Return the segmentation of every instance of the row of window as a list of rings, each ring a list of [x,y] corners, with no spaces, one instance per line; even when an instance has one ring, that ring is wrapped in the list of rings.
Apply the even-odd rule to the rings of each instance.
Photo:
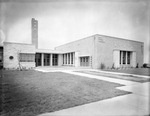
[[[73,64],[73,58],[74,60],[73,55],[73,53],[66,53],[68,54],[63,54],[63,64]],[[70,59],[71,57],[71,61]]]
[[[19,56],[20,62],[35,62],[35,54],[22,53],[21,52]]]
[[[130,61],[131,57],[130,59],[131,55],[131,52],[129,51],[120,51],[120,64],[130,64]]]

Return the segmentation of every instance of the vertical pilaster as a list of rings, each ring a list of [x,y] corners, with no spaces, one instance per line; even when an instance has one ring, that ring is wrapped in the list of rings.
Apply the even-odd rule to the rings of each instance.
[[[50,54],[50,66],[53,66],[52,63],[53,54]]]
[[[44,66],[44,53],[41,53],[41,66]]]
[[[78,67],[79,65],[79,52],[75,52],[75,67]]]
[[[73,52],[73,66],[75,66],[75,52]]]
[[[120,54],[119,56],[120,52],[119,50],[114,50],[113,53],[113,59],[114,67],[117,68],[119,67],[119,60],[120,62],[119,58]]]
[[[67,60],[66,64],[68,65],[68,52],[67,54],[66,57],[67,55]]]
[[[132,52],[132,66],[135,67],[136,67],[136,52]]]

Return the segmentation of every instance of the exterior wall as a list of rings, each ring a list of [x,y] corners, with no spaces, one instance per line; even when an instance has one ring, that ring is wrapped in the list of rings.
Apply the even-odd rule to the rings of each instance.
[[[114,67],[118,67],[116,68],[120,67],[120,58],[119,60],[120,56],[120,50],[113,50],[113,59]]]
[[[79,53],[80,52],[75,52],[75,67],[79,67],[79,55],[78,57]]]
[[[79,57],[84,56],[90,56],[90,67],[95,68],[100,68],[101,64],[103,64],[107,67],[105,68],[112,68],[112,67],[115,61],[118,64],[115,64],[115,67],[120,67],[119,57],[120,55],[120,50],[125,51],[131,51],[131,64],[129,65],[122,65],[125,67],[136,67],[137,64],[137,62],[140,68],[143,64],[143,58],[144,54],[143,50],[144,46],[144,43],[140,42],[127,40],[119,38],[112,37],[100,35],[97,34],[80,40],[63,45],[55,48],[57,50],[59,50],[67,53],[68,52],[76,52],[75,55],[75,65],[76,67],[79,66]]]
[[[13,43],[5,42],[4,45],[4,56],[3,54],[4,60],[4,68],[17,69],[19,65],[17,64],[19,63],[18,58],[18,53],[30,53],[35,54],[35,46],[30,44],[25,44]],[[20,62],[21,65],[27,68],[35,67],[35,62]],[[13,59],[9,59],[10,56],[13,56]]]
[[[62,45],[55,48],[55,49],[60,51],[64,53],[69,53],[74,52],[74,59],[73,63],[75,67],[81,66],[80,65],[80,57],[83,57],[88,56],[90,61],[89,63],[91,68],[100,68],[101,64],[103,64],[107,67],[111,68],[115,61],[115,67],[120,67],[119,57],[120,55],[120,50],[123,51],[130,51],[132,52],[130,58],[131,56],[131,64],[129,65],[121,65],[121,67],[132,67],[130,66],[136,67],[137,63],[140,68],[143,64],[143,58],[144,54],[143,50],[144,46],[144,43],[140,42],[133,41],[122,39],[120,39],[113,37],[98,35],[94,35],[77,41]],[[25,44],[13,43],[5,42],[3,46],[3,50],[4,68],[13,68],[15,69],[19,67],[18,54],[19,53],[30,53],[35,54],[35,45],[31,44]],[[20,62],[22,66],[28,68],[35,67],[35,62]],[[62,66],[63,64],[63,55],[58,53],[58,66]],[[15,57],[12,59],[8,58],[11,56]],[[50,62],[50,66],[52,66],[52,59]],[[51,54],[50,56],[52,56],[52,54],[53,53],[48,53]]]
[[[63,51],[65,53],[71,52],[75,52],[75,65],[76,67],[79,66],[79,58],[76,57],[84,56],[88,56],[92,57],[93,60],[92,60],[90,64],[91,66],[89,67],[94,66],[94,41],[95,43],[94,38],[95,37],[91,36],[83,39],[82,39],[66,44],[59,46],[55,48],[56,50]]]
[[[114,51],[118,51],[122,50],[127,51],[132,51],[133,53],[131,55],[132,59],[131,57],[132,63],[131,65],[136,68],[137,62],[140,68],[143,64],[143,59],[144,51],[143,53],[144,44],[141,42],[132,41],[123,39],[116,38],[114,37],[110,37],[106,36],[96,35],[96,49],[97,54],[96,59],[97,57],[96,61],[97,63],[96,67],[99,68],[101,63],[105,64],[105,66],[111,68],[113,64],[114,56],[115,58],[117,54],[118,56],[118,52],[116,52],[115,56],[113,55]],[[129,66],[124,66],[127,67]],[[117,58],[116,60],[118,60]]]

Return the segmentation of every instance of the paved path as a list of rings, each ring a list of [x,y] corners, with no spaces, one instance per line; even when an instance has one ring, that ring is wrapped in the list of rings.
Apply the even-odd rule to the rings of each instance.
[[[142,83],[134,82],[125,80],[110,78],[108,77],[98,76],[87,74],[77,72],[73,72],[73,69],[69,70],[48,70],[38,69],[39,71],[48,72],[60,71],[66,73],[83,76],[90,78],[94,78],[111,82],[123,84],[126,86],[118,87],[116,88],[119,89],[132,92],[132,94],[124,95],[96,102],[94,102],[87,104],[75,107],[49,113],[45,113],[38,116],[102,116],[111,115],[116,116],[116,115],[120,116],[124,115],[131,116],[142,116],[150,114],[150,110],[149,112],[150,107],[149,106],[150,102],[149,100],[150,82]],[[88,70],[90,70],[89,68]]]

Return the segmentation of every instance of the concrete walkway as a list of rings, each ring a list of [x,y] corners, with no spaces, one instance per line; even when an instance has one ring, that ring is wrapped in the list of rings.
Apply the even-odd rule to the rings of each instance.
[[[150,82],[142,83],[135,82],[131,81],[124,80],[111,78],[108,77],[98,76],[87,74],[77,72],[73,72],[74,70],[72,69],[70,70],[53,70],[54,71],[56,72],[57,71],[76,75],[83,76],[90,78],[94,78],[106,81],[117,83],[125,85],[126,86],[118,87],[116,88],[118,89],[132,92],[132,94],[125,95],[121,96],[118,96],[113,98],[87,104],[75,107],[62,110],[50,113],[45,113],[38,116],[101,116],[110,115],[117,116],[115,115],[122,116],[122,115],[129,116],[144,116],[150,114],[150,110],[149,112],[150,106],[149,96],[150,86]],[[52,72],[52,70],[48,70],[44,70],[42,69],[38,71],[48,72]],[[89,68],[88,70],[90,70]]]

